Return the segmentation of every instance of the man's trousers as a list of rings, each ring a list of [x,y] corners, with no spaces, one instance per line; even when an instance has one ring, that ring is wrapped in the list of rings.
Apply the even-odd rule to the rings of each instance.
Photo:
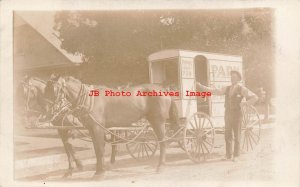
[[[232,144],[234,139],[234,150],[233,155],[234,157],[238,157],[240,154],[240,144],[241,134],[242,116],[242,112],[239,110],[235,110],[231,111],[227,110],[225,112],[225,132],[226,152],[226,156],[228,159],[232,158]]]

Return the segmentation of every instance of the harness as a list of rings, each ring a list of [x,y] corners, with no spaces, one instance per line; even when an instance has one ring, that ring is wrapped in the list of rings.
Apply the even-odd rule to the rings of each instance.
[[[94,89],[93,85],[81,84],[81,87],[77,97],[77,100],[73,106],[73,108],[77,113],[78,111],[78,115],[86,113],[88,113],[92,112],[94,105],[94,96],[88,96],[89,91]]]
[[[138,125],[134,127],[137,131],[136,136],[130,139],[122,137],[119,133],[111,129],[105,127],[102,122],[100,122],[92,115],[92,111],[94,106],[94,96],[88,96],[89,92],[89,91],[94,89],[93,85],[81,84],[81,85],[76,101],[70,105],[65,105],[67,106],[69,111],[71,111],[74,116],[79,117],[83,115],[87,115],[92,119],[94,120],[96,124],[100,127],[107,133],[116,137],[118,139],[111,143],[115,144],[119,143],[128,144],[133,142],[138,143],[145,143],[142,141],[136,141],[137,139],[149,126],[145,125],[141,126]],[[62,100],[66,99],[66,98],[63,93],[64,92],[62,86],[58,91],[58,97],[56,98],[56,102]],[[159,141],[156,140],[156,142],[163,142],[173,138],[177,136],[184,127],[183,126],[180,128],[174,133],[169,137],[163,140]],[[82,131],[77,130],[80,132]],[[87,135],[84,136],[87,137]]]

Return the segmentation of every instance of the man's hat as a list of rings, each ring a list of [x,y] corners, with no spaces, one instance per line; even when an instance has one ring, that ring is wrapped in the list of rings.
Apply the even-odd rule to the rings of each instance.
[[[239,78],[240,82],[242,80],[242,76],[240,72],[238,71],[232,70],[230,73],[230,75],[236,74]]]

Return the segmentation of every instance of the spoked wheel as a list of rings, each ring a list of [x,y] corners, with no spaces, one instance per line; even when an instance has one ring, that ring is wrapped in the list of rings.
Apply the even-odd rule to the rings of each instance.
[[[177,143],[177,146],[182,149],[184,150],[183,141],[181,137],[182,137],[181,133],[183,132],[181,130],[177,130],[181,132],[178,132],[175,130],[171,128],[171,124],[166,124],[165,128],[166,130],[166,134],[165,132],[166,139],[167,139],[169,140],[165,141],[166,146],[169,147],[173,142]],[[177,135],[174,134],[177,133],[179,134]],[[176,136],[174,137],[173,137],[174,135]],[[174,138],[169,138],[172,137]]]
[[[183,139],[183,145],[186,152],[188,156],[192,161],[197,163],[206,160],[212,151],[212,150],[214,146],[214,126],[211,118],[206,114],[201,112],[197,112],[189,118],[186,122],[186,127],[184,128]]]
[[[260,140],[260,133],[261,123],[259,115],[257,111],[254,107],[249,105],[246,105],[242,107],[242,130],[241,143],[241,147],[243,151],[248,152],[252,151],[259,142]]]
[[[130,129],[126,131],[126,135],[127,139],[131,140],[135,138],[137,138],[132,142],[126,144],[126,148],[130,155],[135,159],[139,161],[144,161],[149,159],[154,156],[158,146],[158,144],[156,136],[153,130],[150,126],[148,121],[145,119],[141,119],[143,120],[138,121],[133,129]],[[143,126],[147,127],[143,129]]]

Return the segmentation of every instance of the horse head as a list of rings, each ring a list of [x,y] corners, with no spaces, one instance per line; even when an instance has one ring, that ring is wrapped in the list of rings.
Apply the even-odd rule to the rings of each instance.
[[[25,76],[21,82],[20,86],[19,84],[19,88],[18,92],[19,94],[18,96],[24,101],[25,107],[25,111],[27,112],[31,112],[42,113],[44,110],[44,105],[43,96],[44,90],[46,85],[44,81],[40,79],[35,77],[31,77]]]
[[[73,104],[77,101],[77,97],[79,92],[80,92],[80,88],[82,84],[81,81],[78,80],[73,77],[69,76],[61,76],[57,77],[53,77],[49,82],[48,80],[45,90],[45,97],[51,101],[55,105],[61,105],[61,103],[67,101]]]

